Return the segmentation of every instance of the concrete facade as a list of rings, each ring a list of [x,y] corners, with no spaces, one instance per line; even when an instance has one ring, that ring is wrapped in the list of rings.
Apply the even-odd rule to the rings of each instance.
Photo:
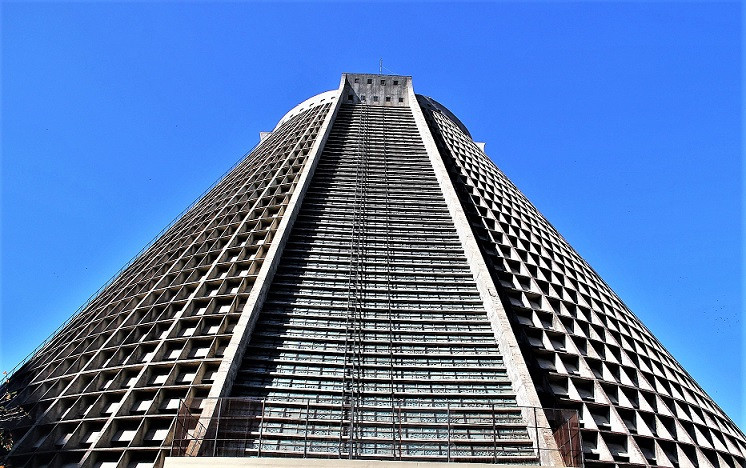
[[[484,143],[475,142],[462,122],[434,99],[415,94],[411,76],[343,74],[338,88],[303,101],[284,116],[272,132],[262,132],[258,146],[19,369],[5,387],[31,415],[13,428],[16,444],[7,461],[14,466],[335,466],[361,467],[467,465],[636,467],[746,467],[746,438],[605,283],[484,153]]]

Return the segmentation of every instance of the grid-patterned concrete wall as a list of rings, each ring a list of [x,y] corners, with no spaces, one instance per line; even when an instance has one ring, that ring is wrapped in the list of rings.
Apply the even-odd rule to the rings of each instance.
[[[219,454],[239,456],[271,455],[414,460],[536,462],[536,453],[478,292],[409,107],[386,106],[383,97],[380,105],[346,104],[341,107],[299,214],[234,385],[232,397],[255,397],[254,403],[239,399],[223,401],[217,438],[219,447],[206,446]]]
[[[32,358],[15,373],[6,389],[18,392],[14,402],[23,405],[31,415],[14,431],[17,442],[8,460],[16,466],[57,466],[83,464],[90,466],[150,466],[165,454],[180,400],[207,397],[225,351],[300,174],[332,103],[329,98],[300,110],[281,125],[71,321]]]
[[[476,145],[458,122],[452,120],[448,111],[431,99],[419,96],[419,101],[453,181],[509,316],[544,406],[574,408],[580,410],[586,466],[631,466],[635,465],[732,467],[745,465],[746,441],[743,434],[663,347],[603,281]]]

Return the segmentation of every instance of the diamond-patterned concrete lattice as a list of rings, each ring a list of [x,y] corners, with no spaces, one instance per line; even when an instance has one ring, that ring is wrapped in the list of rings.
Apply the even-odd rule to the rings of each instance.
[[[421,98],[429,123],[476,236],[520,341],[536,386],[545,405],[580,409],[586,464],[650,464],[662,466],[742,466],[746,445],[741,432],[606,284],[480,149],[439,104],[429,98]]]

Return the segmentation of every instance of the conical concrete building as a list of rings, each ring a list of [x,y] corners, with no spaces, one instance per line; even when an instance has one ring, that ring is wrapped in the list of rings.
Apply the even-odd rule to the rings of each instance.
[[[515,186],[497,169],[458,119],[435,100],[414,93],[410,76],[344,74],[338,89],[317,95],[291,110],[252,152],[19,368],[5,387],[30,414],[12,427],[16,444],[6,459],[13,466],[85,466],[108,467],[207,465],[239,464],[364,466],[366,460],[571,466],[744,467],[746,438],[736,426]]]

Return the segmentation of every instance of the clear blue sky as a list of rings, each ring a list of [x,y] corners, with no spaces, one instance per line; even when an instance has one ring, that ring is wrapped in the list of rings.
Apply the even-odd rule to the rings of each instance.
[[[380,56],[390,72],[412,75],[416,92],[435,97],[459,116],[492,157],[736,422],[746,428],[743,410],[741,215],[741,3],[650,2],[406,3],[104,3],[3,3],[2,8],[2,369],[10,369],[70,315],[153,236],[257,142],[259,131],[270,130],[285,112],[309,96],[337,87],[341,72],[376,72]]]

